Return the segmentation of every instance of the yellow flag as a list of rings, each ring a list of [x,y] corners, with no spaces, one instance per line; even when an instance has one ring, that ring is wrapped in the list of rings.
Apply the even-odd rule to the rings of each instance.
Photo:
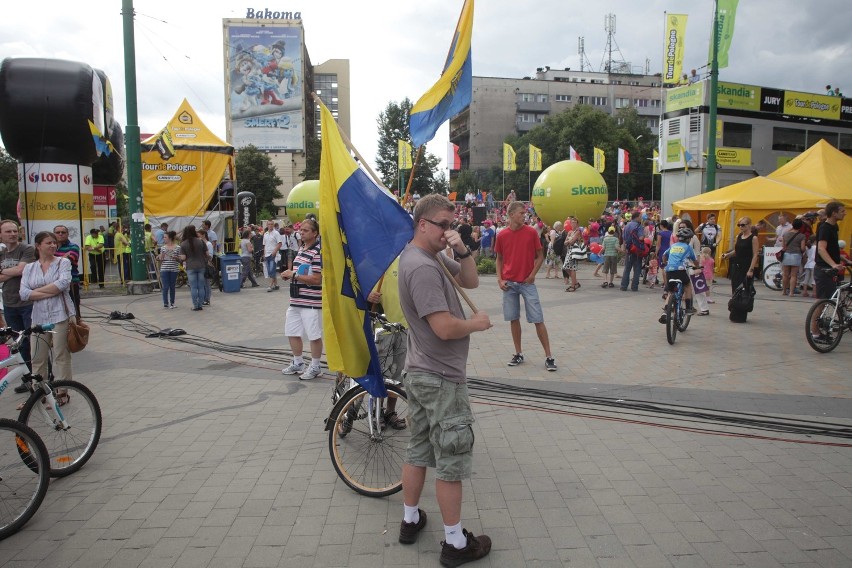
[[[659,164],[659,153],[657,150],[653,150],[652,167],[652,173],[654,174],[658,174],[660,173]]]
[[[603,150],[596,147],[594,149],[594,167],[598,172],[603,173],[606,165],[605,154]]]
[[[412,168],[412,146],[407,142],[403,140],[398,140],[398,170],[407,170]]]
[[[516,171],[516,154],[513,148],[509,144],[503,143],[503,171]]]
[[[529,171],[542,171],[542,150],[530,144],[529,147]]]
[[[666,20],[664,50],[663,83],[668,84],[678,83],[681,76],[684,56],[685,40],[684,39],[688,16],[684,14],[666,14]]]

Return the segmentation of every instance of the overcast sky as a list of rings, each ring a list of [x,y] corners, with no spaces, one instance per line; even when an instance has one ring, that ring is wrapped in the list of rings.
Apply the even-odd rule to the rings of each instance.
[[[439,77],[463,0],[373,0],[361,2],[339,0],[226,2],[221,0],[134,0],[139,121],[142,133],[162,129],[185,96],[211,129],[221,137],[225,137],[222,18],[245,18],[246,8],[301,11],[308,51],[314,65],[329,59],[349,59],[351,68],[352,142],[369,161],[375,155],[378,115],[390,101],[417,100]],[[606,41],[604,18],[608,12],[617,15],[615,40],[625,61],[642,70],[648,58],[651,74],[661,72],[664,12],[689,14],[685,69],[706,64],[713,2],[709,0],[611,0],[603,2],[582,2],[575,0],[478,0],[475,8],[473,42],[473,74],[482,76],[519,77],[533,75],[538,66],[579,69],[578,37],[583,35],[588,59],[594,71],[600,70]],[[720,73],[721,80],[821,93],[827,83],[839,87],[852,97],[852,38],[849,0],[740,0],[729,66]],[[126,126],[121,0],[31,0],[27,2],[8,2],[0,19],[0,58],[22,56],[78,60],[105,71],[112,83],[118,120]],[[445,125],[428,148],[443,159],[448,137]]]

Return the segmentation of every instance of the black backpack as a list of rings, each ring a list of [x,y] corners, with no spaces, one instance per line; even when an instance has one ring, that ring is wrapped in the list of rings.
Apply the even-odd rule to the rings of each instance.
[[[565,245],[568,232],[567,230],[563,230],[556,238],[553,243],[553,250],[555,255],[561,257],[565,254]]]

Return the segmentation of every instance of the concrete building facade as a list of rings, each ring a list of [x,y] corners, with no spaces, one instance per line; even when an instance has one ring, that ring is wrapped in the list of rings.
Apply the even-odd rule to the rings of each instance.
[[[547,67],[537,69],[535,76],[521,78],[473,77],[472,100],[470,106],[450,121],[450,141],[458,145],[462,170],[488,169],[501,166],[502,145],[507,135],[522,134],[541,124],[548,116],[558,114],[579,104],[586,104],[612,115],[621,108],[635,107],[641,116],[646,117],[649,129],[657,131],[662,108],[661,79],[659,75],[646,75],[573,71],[569,69],[557,70]]]

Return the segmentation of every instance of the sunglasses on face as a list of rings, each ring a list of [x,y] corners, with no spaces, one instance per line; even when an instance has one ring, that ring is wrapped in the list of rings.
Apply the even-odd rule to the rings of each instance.
[[[740,227],[747,227],[748,225],[748,223],[738,223],[737,226]]]
[[[424,218],[423,220],[435,226],[440,228],[442,231],[446,231],[450,229],[451,225],[451,221],[444,221],[440,223],[427,219]]]

